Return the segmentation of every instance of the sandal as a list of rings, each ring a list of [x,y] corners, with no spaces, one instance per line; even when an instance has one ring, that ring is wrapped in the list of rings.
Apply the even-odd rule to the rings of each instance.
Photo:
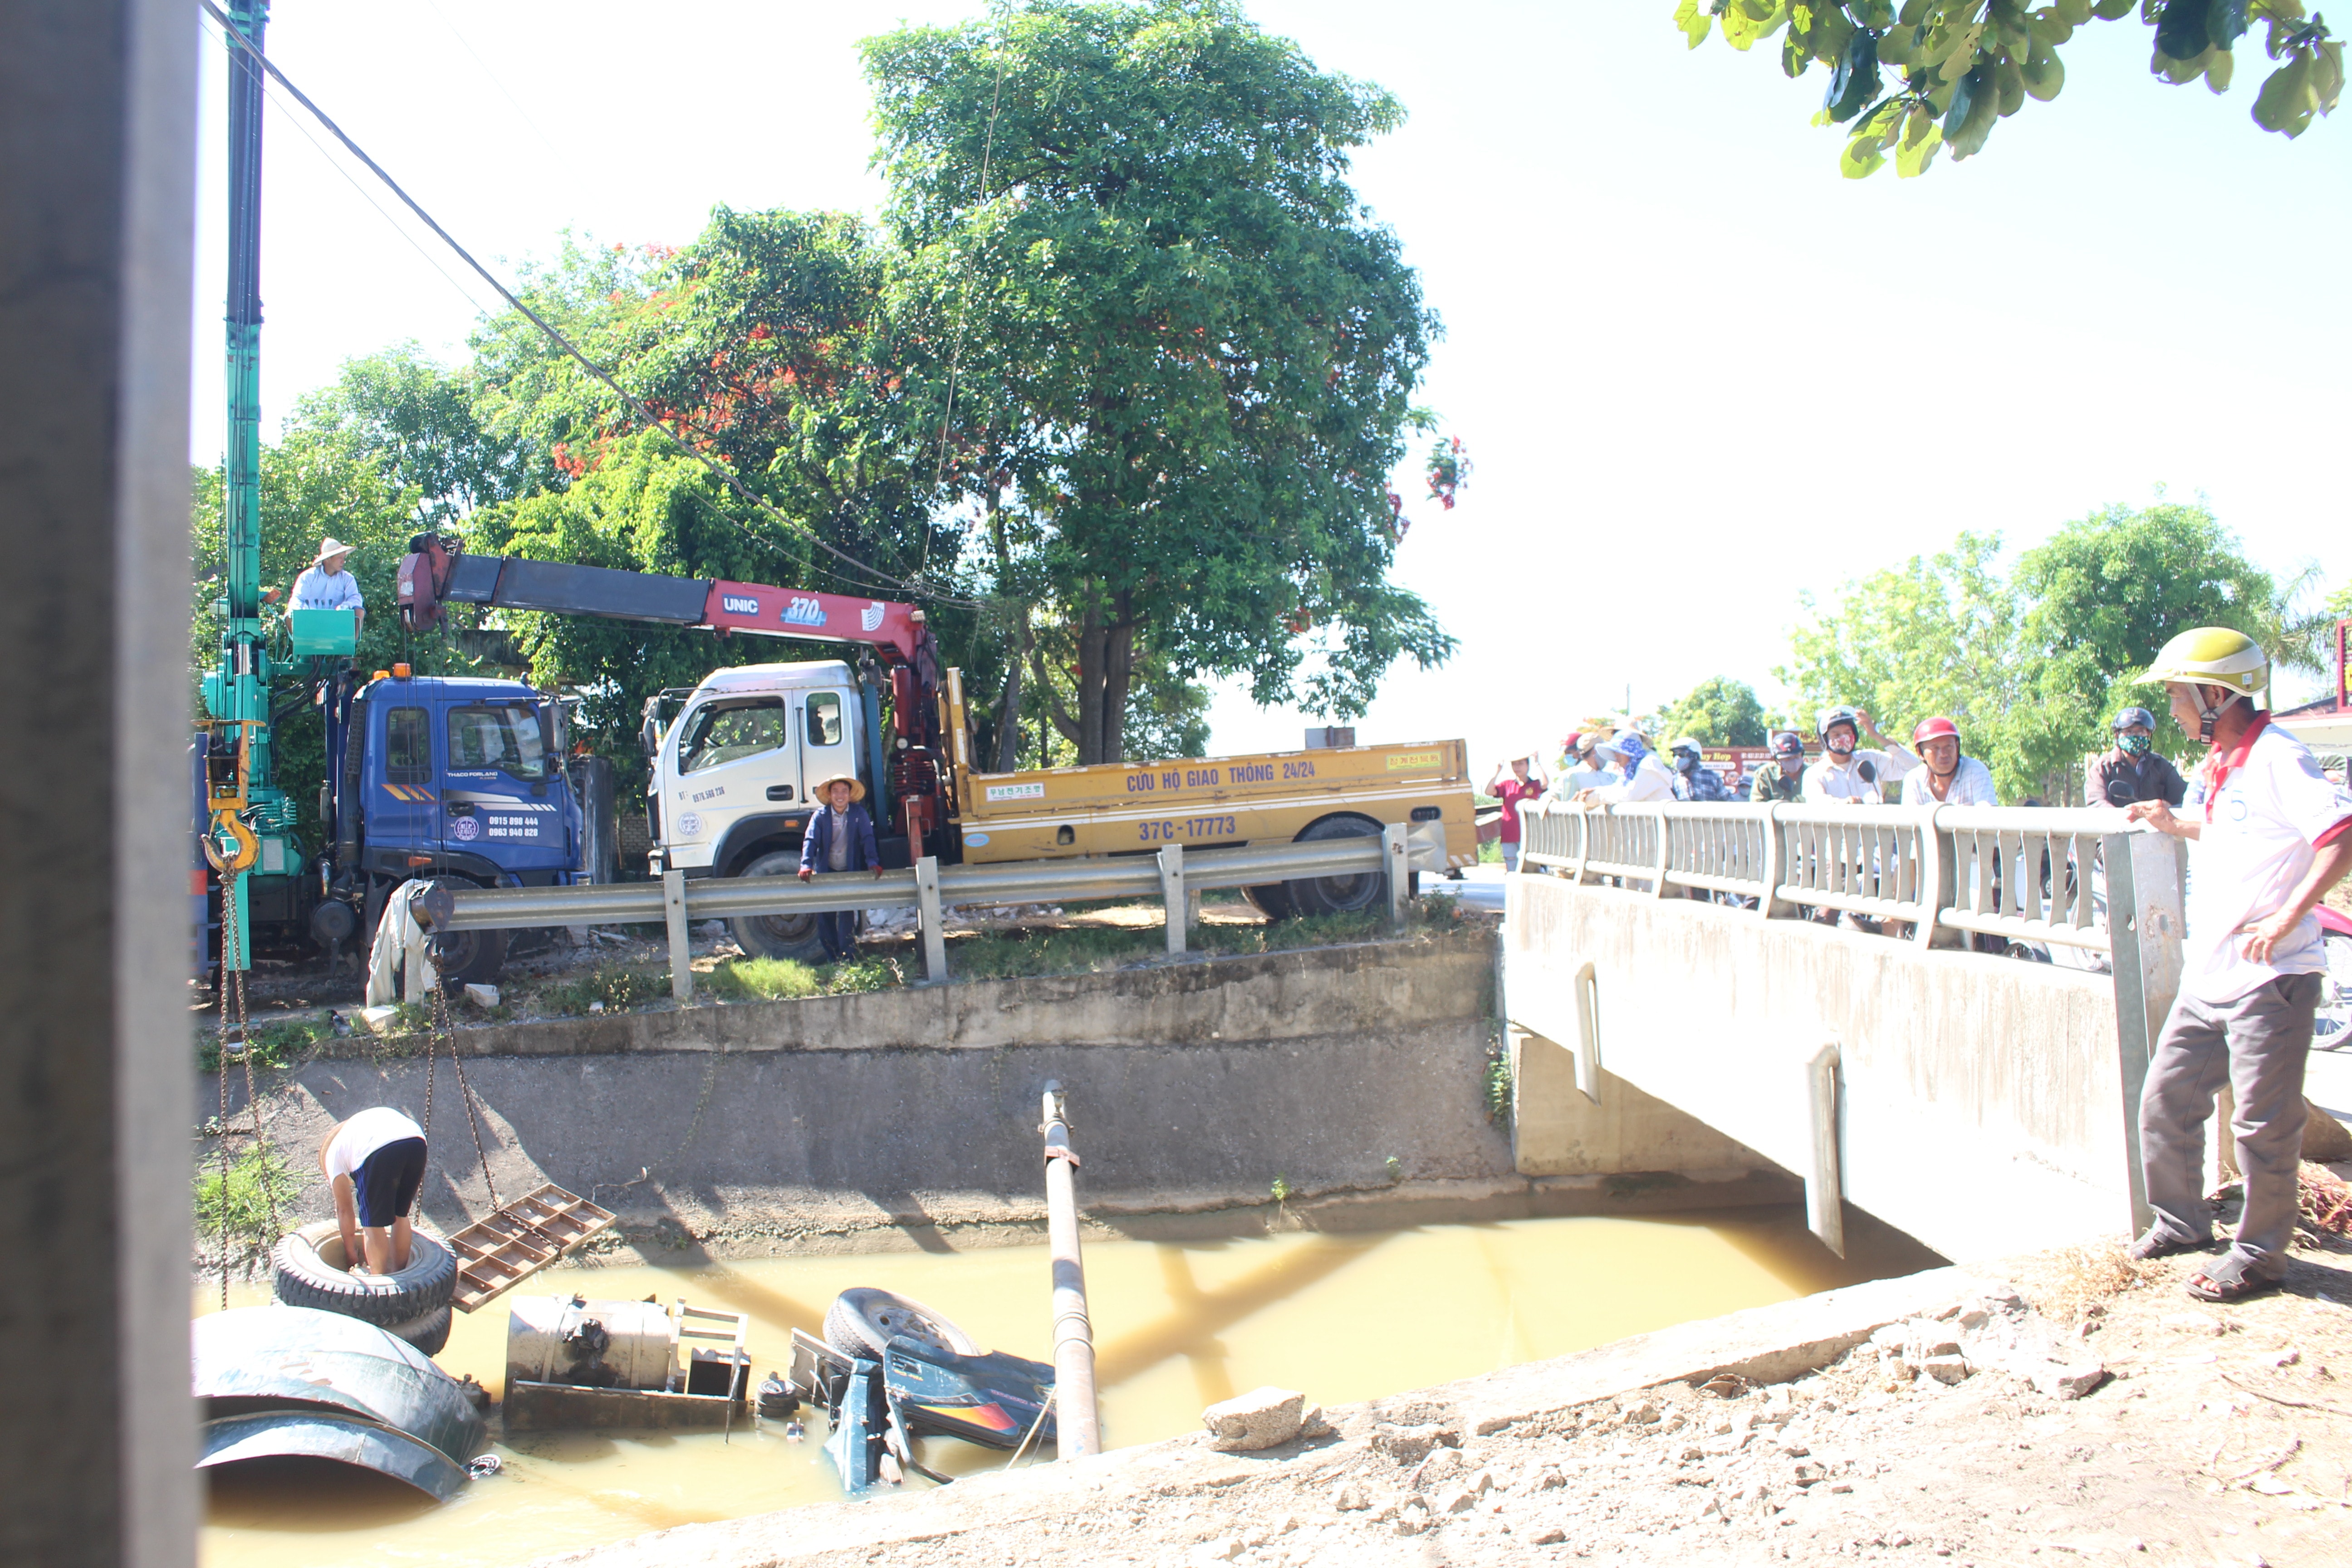
[[[2149,1230],[2127,1247],[2127,1257],[2137,1261],[2149,1261],[2179,1254],[2202,1250],[2210,1246],[2210,1237],[2192,1241],[2173,1239],[2166,1236],[2158,1227],[2152,1226]]]
[[[2227,1255],[2217,1264],[2192,1273],[2183,1287],[2186,1294],[2194,1300],[2206,1303],[2232,1304],[2281,1289],[2283,1279],[2250,1278],[2244,1261],[2233,1255]]]

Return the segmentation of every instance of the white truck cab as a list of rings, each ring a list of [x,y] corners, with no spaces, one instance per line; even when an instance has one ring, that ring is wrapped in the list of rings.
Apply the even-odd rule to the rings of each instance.
[[[656,708],[649,708],[644,735],[652,765],[648,794],[652,870],[679,869],[693,877],[789,874],[795,867],[805,820],[815,806],[811,789],[826,777],[845,773],[872,787],[867,699],[845,661],[818,661],[733,667],[715,671],[684,697],[675,717],[663,726]]]

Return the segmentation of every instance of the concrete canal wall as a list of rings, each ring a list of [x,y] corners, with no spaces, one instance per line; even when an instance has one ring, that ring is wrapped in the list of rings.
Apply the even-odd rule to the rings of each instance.
[[[1349,1205],[1452,1205],[1540,1201],[1545,1211],[1636,1212],[1789,1199],[1795,1189],[1751,1155],[1685,1126],[1600,1173],[1551,1177],[1517,1167],[1510,1133],[1486,1115],[1486,1063],[1494,1037],[1494,940],[1483,933],[1171,963],[1081,976],[1023,979],[463,1030],[457,1036],[501,1198],[549,1180],[617,1210],[639,1243],[750,1252],[984,1240],[992,1225],[1024,1241],[1043,1215],[1037,1101],[1048,1079],[1066,1088],[1082,1158],[1081,1201],[1096,1222],[1267,1209],[1278,1181],[1303,1223],[1340,1225]],[[264,1126],[299,1170],[314,1173],[316,1141],[334,1120],[379,1102],[425,1115],[425,1062],[355,1038],[262,1083]],[[435,1089],[426,1214],[446,1226],[488,1204],[451,1064],[441,1061]],[[216,1111],[216,1087],[200,1085],[199,1114]],[[325,1194],[313,1184],[305,1212],[324,1212]]]

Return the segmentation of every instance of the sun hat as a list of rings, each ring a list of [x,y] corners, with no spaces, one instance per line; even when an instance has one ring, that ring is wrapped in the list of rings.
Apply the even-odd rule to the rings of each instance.
[[[315,565],[321,564],[329,558],[352,553],[353,547],[344,543],[329,535],[324,538],[311,563]]]
[[[829,804],[827,794],[832,783],[842,782],[850,784],[852,804],[862,801],[866,794],[865,785],[852,774],[845,773],[836,773],[819,780],[812,788],[812,798],[821,803]]]

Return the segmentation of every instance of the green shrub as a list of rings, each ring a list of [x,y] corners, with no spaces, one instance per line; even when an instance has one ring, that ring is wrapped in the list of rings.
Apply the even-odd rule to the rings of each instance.
[[[732,1000],[772,1000],[807,997],[818,994],[824,988],[815,971],[797,960],[763,957],[744,957],[722,963],[704,979],[712,994]]]
[[[306,1020],[279,1020],[251,1031],[252,1062],[256,1068],[280,1068],[299,1061],[312,1047],[325,1027]],[[218,1036],[210,1034],[198,1038],[199,1070],[208,1073],[219,1070],[222,1058]]]
[[[219,1258],[222,1230],[226,1225],[231,1263],[248,1265],[274,1247],[280,1232],[272,1224],[272,1203],[278,1227],[291,1220],[303,1184],[280,1154],[265,1145],[254,1145],[231,1160],[225,1178],[216,1152],[200,1166],[194,1177],[194,1204],[198,1255],[210,1258]]]

